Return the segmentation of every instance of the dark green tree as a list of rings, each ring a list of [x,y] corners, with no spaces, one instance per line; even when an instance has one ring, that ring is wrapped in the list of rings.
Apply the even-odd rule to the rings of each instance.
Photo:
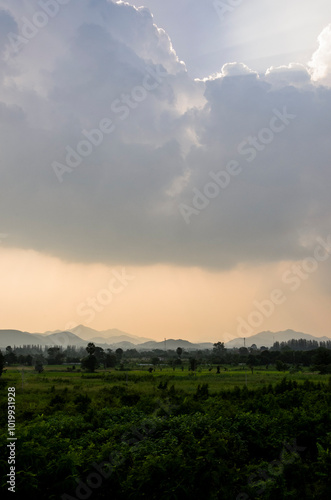
[[[189,368],[191,371],[195,371],[197,367],[198,363],[197,359],[192,357],[190,358],[189,359]]]
[[[212,358],[212,362],[214,363],[221,364],[225,362],[225,358],[226,350],[224,344],[224,342],[219,342],[212,344],[214,345],[213,349]]]
[[[6,361],[8,365],[12,365],[18,362],[17,357],[11,346],[7,346],[6,349],[5,361]]]
[[[326,365],[331,364],[331,350],[327,349],[323,347],[319,347],[313,357],[313,362],[317,365]]]
[[[26,357],[25,362],[26,365],[28,366],[32,366],[33,360],[32,356],[29,353]]]
[[[87,344],[86,350],[89,355],[93,355],[95,352],[95,344],[91,342]]]
[[[35,365],[35,372],[36,370],[39,374],[43,372],[44,371],[44,367],[41,359],[37,359]]]
[[[48,355],[48,359],[47,360],[50,365],[62,364],[63,362],[64,355],[61,351],[61,348],[59,347],[49,347],[47,351]]]
[[[183,352],[183,349],[181,347],[177,347],[176,351],[178,358],[182,359],[181,358]]]
[[[115,352],[118,362],[122,361],[121,360],[123,355],[123,349],[119,348],[118,349],[117,348]]]
[[[96,346],[95,348],[95,352],[94,354],[99,364],[102,364],[104,367],[105,369],[106,365],[106,355],[103,348]]]
[[[86,370],[93,373],[97,367],[98,366],[98,362],[96,358],[93,354],[90,355],[82,359],[81,364],[82,369]]]
[[[90,342],[87,346],[86,349],[88,356],[82,359],[81,363],[81,367],[84,369],[93,373],[97,367],[98,365],[98,361],[95,355],[96,348],[94,343]]]
[[[254,365],[255,367],[258,363],[257,356],[253,355],[254,354],[249,354],[247,361],[247,363],[248,367],[251,369],[252,375],[254,371]]]
[[[5,364],[5,358],[2,353],[0,350],[0,378],[1,376],[2,375]]]
[[[219,340],[219,342],[212,344],[214,345],[213,349],[213,353],[219,355],[223,355],[226,350],[224,344],[224,342],[220,342]]]
[[[152,365],[153,363],[154,368],[159,364],[160,360],[158,357],[152,357],[151,360]]]
[[[279,371],[285,371],[289,369],[287,368],[289,368],[287,364],[286,364],[282,361],[278,359],[276,362],[276,369]]]
[[[331,373],[331,350],[323,347],[319,347],[313,356],[312,361],[314,364],[313,370],[318,370],[321,374],[324,374]]]
[[[107,349],[106,360],[106,366],[107,368],[111,367],[115,367],[117,359],[115,354],[113,353],[111,349]]]

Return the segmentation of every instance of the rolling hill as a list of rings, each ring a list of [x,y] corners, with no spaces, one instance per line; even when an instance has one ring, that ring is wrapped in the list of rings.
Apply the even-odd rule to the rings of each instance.
[[[69,330],[80,338],[85,340],[110,344],[111,343],[130,342],[133,344],[139,344],[143,342],[152,341],[153,339],[149,338],[136,336],[122,331],[117,329],[111,329],[100,331],[98,331],[83,325],[79,325],[76,327]]]
[[[7,330],[0,330],[0,349],[4,349],[8,346],[19,346],[31,344],[40,344],[39,338],[27,332],[23,332],[18,330],[5,329]]]
[[[201,344],[192,343],[188,341],[180,339],[177,340],[173,339],[167,339],[165,345],[165,341],[160,342],[152,341],[147,342],[140,344],[137,347],[138,350],[151,350],[158,349],[165,350],[165,348],[171,350],[176,350],[178,346],[186,350],[194,350],[213,349],[213,343],[199,343]]]
[[[66,347],[69,345],[75,345],[84,348],[89,341],[94,343],[105,349],[109,348],[113,349],[120,348],[125,349],[150,350],[159,349],[176,350],[178,346],[186,350],[201,350],[213,348],[213,342],[208,342],[194,343],[181,339],[167,339],[166,342],[162,341],[156,341],[143,337],[135,336],[117,329],[105,330],[101,332],[81,325],[71,330],[40,333],[31,333],[8,329],[6,330],[0,330],[0,348],[3,350],[8,346],[16,347],[26,345],[55,346],[54,345]],[[319,342],[330,340],[330,337],[318,337],[289,329],[289,330],[278,332],[264,331],[245,339],[245,344],[247,348],[254,344],[259,348],[260,346],[271,347],[276,341],[285,342],[292,339],[299,339],[314,340]],[[225,347],[229,349],[234,348],[238,348],[244,346],[244,338],[238,338],[225,343]]]
[[[314,340],[319,342],[324,341],[330,340],[330,337],[316,337],[310,334],[303,333],[288,329],[289,330],[277,332],[265,331],[246,338],[245,341],[246,347],[250,347],[254,343],[258,348],[262,346],[271,347],[276,341],[280,342],[284,342],[288,341],[292,339],[299,339]],[[244,345],[244,338],[237,338],[225,343],[225,347],[229,349],[243,347]]]

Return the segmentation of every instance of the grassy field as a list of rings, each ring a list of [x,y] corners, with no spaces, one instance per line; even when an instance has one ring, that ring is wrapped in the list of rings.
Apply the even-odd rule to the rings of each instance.
[[[39,375],[33,368],[8,367],[1,379],[0,445],[7,450],[7,387],[16,387],[15,413],[17,438],[16,445],[16,498],[22,500],[28,497],[49,500],[82,498],[78,485],[84,483],[84,488],[101,463],[112,468],[109,477],[99,476],[98,483],[85,498],[125,500],[191,500],[197,498],[240,500],[245,499],[286,500],[299,498],[305,500],[329,500],[331,491],[329,472],[331,464],[330,405],[331,376],[305,371],[294,373],[255,368],[253,373],[244,367],[222,367],[221,373],[201,367],[194,373],[165,367],[149,373],[146,366],[139,369],[98,371],[92,374],[81,372],[78,367],[73,371],[68,371],[66,366],[47,366]],[[284,455],[285,444],[291,451],[297,442],[302,453],[292,452],[291,460],[286,455],[281,474],[273,474],[272,464]],[[0,459],[0,470],[4,479],[0,486],[6,489],[7,460],[4,454]],[[249,482],[252,476],[257,478],[255,482]]]
[[[255,368],[253,374],[247,369],[228,367],[226,371],[222,369],[220,374],[216,374],[216,370],[200,369],[194,373],[178,369],[174,371],[170,368],[157,369],[153,374],[144,369],[126,371],[108,370],[99,370],[92,374],[75,371],[71,372],[67,371],[66,367],[60,366],[46,366],[44,372],[39,374],[32,368],[9,367],[4,377],[10,385],[14,385],[19,396],[24,400],[27,394],[31,395],[36,394],[48,393],[52,391],[67,391],[87,394],[91,397],[97,391],[103,388],[110,388],[115,385],[124,387],[131,392],[142,394],[154,395],[158,392],[160,384],[168,383],[168,388],[174,385],[175,390],[180,390],[188,394],[195,393],[199,384],[208,384],[210,394],[225,390],[229,390],[246,385],[250,390],[266,385],[279,383],[286,376],[288,380],[303,382],[307,380],[314,382],[323,382],[327,383],[329,376],[307,371],[294,373],[282,372],[271,369]]]

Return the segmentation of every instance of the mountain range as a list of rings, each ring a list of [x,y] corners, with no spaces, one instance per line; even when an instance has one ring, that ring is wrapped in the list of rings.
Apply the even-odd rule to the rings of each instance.
[[[186,340],[178,339],[169,339],[159,342],[149,338],[136,336],[117,329],[111,329],[98,331],[82,325],[76,327],[65,331],[58,330],[41,333],[34,333],[24,332],[17,330],[0,330],[0,347],[3,351],[8,345],[15,347],[26,345],[54,346],[56,345],[65,347],[73,345],[80,347],[85,347],[88,342],[92,342],[101,347],[115,349],[119,347],[123,349],[152,350],[156,349],[165,350],[175,350],[178,346],[185,350],[210,349],[214,348],[212,342],[193,343]],[[299,339],[314,340],[319,342],[330,340],[330,337],[317,337],[312,335],[291,330],[276,332],[265,331],[246,338],[237,338],[225,343],[225,348],[237,348],[245,346],[249,347],[254,344],[259,348],[260,346],[271,347],[276,341],[285,342],[292,339]]]
[[[264,346],[270,348],[276,341],[281,342],[285,342],[292,339],[299,340],[299,339],[314,340],[320,342],[331,340],[331,337],[317,337],[310,334],[303,333],[288,329],[288,330],[276,332],[266,331],[261,332],[252,336],[245,338],[237,338],[225,343],[225,347],[230,349],[235,348],[244,347],[242,346],[250,347],[254,344],[258,347]]]

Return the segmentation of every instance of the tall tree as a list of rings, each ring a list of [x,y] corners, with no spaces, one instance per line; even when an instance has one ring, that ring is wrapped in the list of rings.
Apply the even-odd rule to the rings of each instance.
[[[181,359],[182,354],[183,350],[181,347],[177,347],[176,352],[178,357]]]
[[[6,348],[5,361],[10,365],[17,363],[17,357],[11,346],[7,346]]]
[[[47,349],[48,357],[48,364],[53,365],[58,364],[62,364],[63,362],[64,355],[61,351],[61,348],[59,347],[51,347]]]
[[[5,358],[2,353],[0,349],[0,378],[3,372],[3,369],[5,365]]]
[[[103,364],[104,368],[106,368],[106,355],[103,348],[98,346],[95,347],[95,352],[94,354],[99,364]]]
[[[198,363],[197,359],[192,357],[190,358],[189,359],[189,368],[191,371],[195,371],[197,367]]]
[[[121,361],[123,354],[123,349],[119,348],[117,350],[116,348],[115,354],[116,352],[116,356],[119,362]]]
[[[41,357],[37,357],[35,364],[35,369],[39,374],[43,372],[44,369],[42,359]]]
[[[219,340],[219,342],[212,344],[214,345],[213,350],[214,353],[217,354],[222,354],[224,353],[226,349],[225,350],[224,342],[220,342]]]
[[[81,365],[83,369],[85,369],[91,372],[94,372],[98,365],[98,361],[95,355],[96,348],[94,343],[90,342],[87,346],[86,349],[88,356],[82,359]]]
[[[95,344],[91,342],[87,344],[86,350],[89,355],[93,355],[95,352]]]

